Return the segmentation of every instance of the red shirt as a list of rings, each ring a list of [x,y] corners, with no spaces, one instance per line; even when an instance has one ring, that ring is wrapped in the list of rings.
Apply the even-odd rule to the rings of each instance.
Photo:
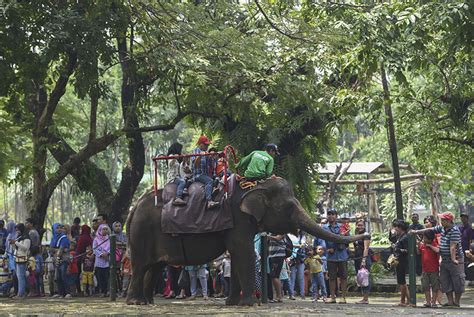
[[[438,272],[439,272],[439,254],[435,252],[429,247],[427,247],[424,243],[420,243],[419,249],[421,253],[422,267],[422,271],[427,273]],[[437,239],[434,239],[431,245],[435,247],[438,247],[438,243]]]
[[[76,252],[71,250],[70,255],[72,257],[72,261],[69,263],[67,271],[72,274],[77,273],[79,273],[77,260],[76,256]]]

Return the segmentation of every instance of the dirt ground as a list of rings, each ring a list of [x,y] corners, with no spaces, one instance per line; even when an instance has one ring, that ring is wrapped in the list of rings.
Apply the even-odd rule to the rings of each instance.
[[[216,299],[212,298],[207,301],[199,299],[193,301],[185,300],[167,300],[160,298],[155,298],[155,305],[139,306],[128,306],[123,299],[117,299],[117,302],[111,302],[107,299],[95,298],[52,299],[47,297],[27,299],[22,301],[17,301],[6,298],[0,298],[0,316],[24,315],[59,316],[75,316],[79,314],[90,316],[170,315],[229,316],[300,316],[317,315],[344,316],[350,315],[365,316],[376,315],[397,316],[395,315],[412,316],[474,316],[474,289],[470,289],[465,295],[462,309],[451,309],[441,308],[433,309],[392,307],[397,301],[396,293],[390,296],[370,296],[371,305],[359,305],[353,304],[361,298],[355,297],[348,298],[348,304],[325,304],[321,302],[313,303],[308,299],[298,299],[294,301],[287,300],[279,304],[269,304],[251,307],[233,307],[225,306],[223,299]],[[424,304],[420,293],[418,299],[418,306]]]

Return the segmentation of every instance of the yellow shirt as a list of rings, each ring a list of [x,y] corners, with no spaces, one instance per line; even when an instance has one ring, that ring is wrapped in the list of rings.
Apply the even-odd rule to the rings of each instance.
[[[321,257],[318,255],[312,255],[314,256],[307,257],[305,260],[305,265],[306,263],[309,267],[310,273],[317,273],[322,272],[322,270]]]

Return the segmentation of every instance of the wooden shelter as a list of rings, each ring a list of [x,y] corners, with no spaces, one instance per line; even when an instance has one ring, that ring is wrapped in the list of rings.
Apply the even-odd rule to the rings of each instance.
[[[383,221],[380,215],[377,203],[377,193],[388,192],[393,192],[392,188],[376,188],[377,184],[393,183],[393,177],[379,177],[384,174],[392,174],[392,169],[382,162],[350,162],[334,162],[326,163],[324,166],[316,165],[315,168],[320,177],[316,183],[319,185],[324,185],[326,189],[320,201],[324,203],[327,209],[331,207],[336,193],[336,185],[355,185],[355,191],[338,191],[337,194],[348,194],[365,195],[367,199],[368,215],[374,232],[383,232]],[[400,169],[407,170],[410,174],[401,176],[401,181],[412,181],[408,187],[418,185],[421,181],[425,179],[425,175],[417,173],[408,165],[400,165]],[[346,175],[353,175],[353,179],[342,179]],[[407,210],[411,210],[411,206],[407,206]]]

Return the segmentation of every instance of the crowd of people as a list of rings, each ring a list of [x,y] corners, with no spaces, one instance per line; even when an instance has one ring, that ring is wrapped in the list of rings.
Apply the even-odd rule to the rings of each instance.
[[[91,226],[82,224],[80,218],[75,218],[72,225],[56,223],[52,225],[52,239],[48,245],[41,245],[41,240],[33,219],[17,224],[0,220],[0,252],[2,256],[0,271],[0,292],[13,298],[23,299],[27,296],[45,296],[47,284],[47,296],[69,298],[73,296],[107,296],[109,292],[110,260],[114,258],[117,263],[117,289],[120,295],[125,296],[133,273],[125,234],[121,223],[115,222],[109,228],[107,214],[100,214],[92,220]],[[290,300],[310,296],[313,302],[337,303],[345,304],[348,288],[349,262],[354,266],[354,275],[362,297],[358,304],[369,304],[369,294],[371,287],[370,271],[375,259],[369,240],[357,241],[352,245],[337,243],[310,236],[299,230],[297,234],[280,235],[271,233],[258,233],[255,237],[256,272],[255,293],[259,298],[262,294],[263,264],[268,272],[268,295],[270,302],[282,302],[285,295]],[[422,285],[426,298],[425,307],[436,307],[442,301],[442,293],[446,294],[447,302],[442,306],[460,306],[461,295],[464,291],[464,272],[469,262],[474,262],[474,233],[466,215],[461,213],[462,226],[455,226],[453,213],[446,212],[439,215],[440,225],[434,216],[427,216],[421,225],[417,214],[413,214],[411,224],[403,220],[393,220],[389,238],[392,243],[393,259],[389,261],[395,269],[397,282],[400,289],[400,306],[410,305],[406,276],[408,272],[408,238],[410,234],[416,235],[418,243],[417,272],[422,275]],[[231,255],[227,252],[211,263],[190,266],[168,265],[156,285],[155,292],[167,298],[193,299],[201,295],[206,301],[210,296],[229,297],[231,278]],[[190,160],[181,157],[182,145],[178,143],[172,144],[167,154],[173,158],[168,161],[167,183],[176,183],[177,190],[173,205],[180,206],[186,204],[184,197],[191,181],[202,182],[208,210],[219,206],[219,201],[213,201],[215,180],[228,172],[221,156],[208,146],[212,143],[206,136],[201,136]],[[262,151],[254,151],[240,161],[237,166],[248,181],[270,178],[273,174],[274,158],[278,153],[278,146],[268,143]],[[357,218],[353,229],[347,216],[339,217],[337,209],[328,209],[326,218],[320,219],[323,229],[337,235],[365,234],[368,230],[368,225],[364,218]],[[268,257],[262,262],[261,242],[264,235],[269,240]],[[111,254],[109,236],[115,234],[117,245],[115,254]]]
[[[23,223],[16,224],[12,221],[7,222],[5,229],[3,219],[0,223],[1,241],[0,293],[15,299],[21,299],[46,295],[45,288],[46,282],[49,296],[67,298],[80,295],[87,296],[95,295],[100,296],[107,296],[109,290],[110,244],[109,236],[114,232],[116,239],[116,246],[115,259],[118,263],[117,270],[117,283],[119,293],[125,294],[131,275],[131,265],[128,253],[126,249],[127,237],[122,231],[122,225],[118,222],[113,223],[111,230],[107,223],[107,214],[101,214],[92,220],[91,228],[88,224],[81,225],[81,218],[75,218],[72,225],[56,223],[52,225],[52,238],[49,244],[41,244],[40,236],[35,227],[34,219],[29,218]]]

